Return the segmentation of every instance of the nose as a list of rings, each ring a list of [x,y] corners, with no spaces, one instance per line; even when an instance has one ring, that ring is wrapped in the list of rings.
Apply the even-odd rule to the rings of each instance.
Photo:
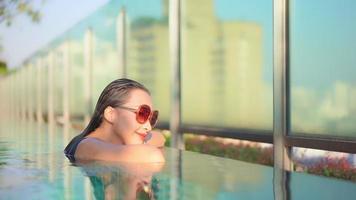
[[[148,119],[143,125],[143,129],[148,132],[152,130],[152,127]]]

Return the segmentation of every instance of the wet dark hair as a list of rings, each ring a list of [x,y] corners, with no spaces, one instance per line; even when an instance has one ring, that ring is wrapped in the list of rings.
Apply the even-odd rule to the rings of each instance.
[[[109,106],[113,107],[117,107],[124,104],[128,99],[130,91],[136,89],[140,89],[150,94],[149,90],[141,84],[133,80],[124,78],[118,79],[113,81],[105,87],[100,96],[95,107],[95,109],[90,121],[87,126],[82,133],[74,137],[66,147],[64,151],[65,155],[73,162],[75,161],[74,156],[77,145],[79,144],[81,140],[92,132],[99,127],[103,120],[103,116],[105,108]]]

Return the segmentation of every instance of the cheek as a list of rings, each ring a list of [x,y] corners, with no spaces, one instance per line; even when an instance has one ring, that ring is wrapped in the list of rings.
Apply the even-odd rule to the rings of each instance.
[[[143,141],[139,135],[135,133],[136,131],[140,130],[141,125],[138,123],[137,123],[135,119],[133,120],[122,120],[120,124],[120,126],[117,130],[117,131],[125,144],[142,144]]]
[[[119,116],[117,120],[117,124],[116,122],[115,125],[114,124],[116,134],[122,135],[123,137],[127,137],[131,135],[137,130],[138,130],[140,126],[141,125],[137,123],[135,118],[128,116]]]

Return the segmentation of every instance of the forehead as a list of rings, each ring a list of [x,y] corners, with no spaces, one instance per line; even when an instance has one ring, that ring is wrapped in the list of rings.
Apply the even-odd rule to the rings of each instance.
[[[143,104],[149,105],[152,109],[152,101],[151,97],[146,91],[139,89],[134,89],[130,91],[127,102],[124,104],[127,105],[133,106],[137,107]]]

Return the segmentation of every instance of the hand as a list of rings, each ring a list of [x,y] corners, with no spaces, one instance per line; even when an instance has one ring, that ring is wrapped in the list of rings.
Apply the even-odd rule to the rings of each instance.
[[[166,140],[162,133],[158,131],[151,131],[147,137],[147,140],[145,137],[145,143],[148,144],[155,146],[161,148],[159,147],[164,147],[165,142]]]

